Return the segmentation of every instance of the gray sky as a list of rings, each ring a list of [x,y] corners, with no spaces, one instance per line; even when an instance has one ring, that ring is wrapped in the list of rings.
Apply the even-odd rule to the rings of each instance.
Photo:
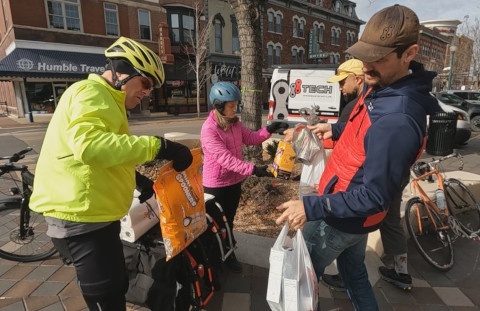
[[[444,19],[455,19],[463,22],[465,15],[469,15],[470,24],[472,23],[476,17],[480,19],[480,0],[395,0],[351,0],[356,3],[356,12],[358,17],[363,21],[367,22],[373,14],[381,9],[397,3],[408,7],[415,11],[421,21]],[[361,33],[362,31],[364,26],[361,26]]]

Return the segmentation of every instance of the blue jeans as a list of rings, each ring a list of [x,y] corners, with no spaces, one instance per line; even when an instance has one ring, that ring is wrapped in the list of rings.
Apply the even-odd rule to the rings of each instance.
[[[303,233],[317,277],[320,278],[323,274],[326,267],[337,258],[337,267],[342,278],[349,297],[355,310],[364,311],[379,310],[372,287],[368,279],[368,275],[364,261],[368,234],[351,234],[340,231],[330,226],[322,220],[317,221],[310,221],[306,223],[303,229]]]

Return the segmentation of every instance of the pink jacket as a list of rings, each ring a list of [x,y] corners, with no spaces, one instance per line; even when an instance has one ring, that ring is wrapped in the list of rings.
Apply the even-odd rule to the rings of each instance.
[[[271,135],[264,127],[255,132],[247,128],[238,122],[231,126],[228,131],[224,131],[219,127],[212,110],[203,125],[201,131],[201,144],[204,155],[203,172],[203,185],[207,187],[214,188],[229,186],[243,181],[248,175],[252,175],[254,167],[253,163],[243,162],[242,145],[257,145],[268,139]]]

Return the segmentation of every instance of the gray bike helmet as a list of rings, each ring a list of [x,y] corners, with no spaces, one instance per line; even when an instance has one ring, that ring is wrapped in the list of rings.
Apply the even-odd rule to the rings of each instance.
[[[225,102],[230,101],[241,101],[241,94],[237,86],[229,82],[217,82],[212,86],[209,97],[211,103],[219,112],[223,112],[225,104]]]

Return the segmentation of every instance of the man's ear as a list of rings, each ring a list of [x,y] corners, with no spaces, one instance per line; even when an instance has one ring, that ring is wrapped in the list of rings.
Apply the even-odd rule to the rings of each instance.
[[[407,48],[403,55],[405,57],[405,61],[408,63],[409,63],[414,59],[417,54],[419,50],[419,48],[418,44],[414,44]]]

